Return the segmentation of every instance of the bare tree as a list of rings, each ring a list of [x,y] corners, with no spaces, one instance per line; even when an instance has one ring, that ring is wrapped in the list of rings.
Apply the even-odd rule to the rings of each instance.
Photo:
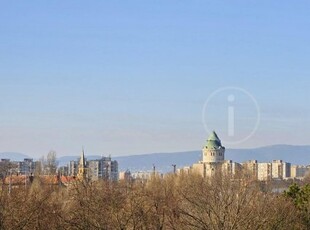
[[[183,175],[172,174],[161,178],[154,175],[147,183],[135,182],[118,182],[114,183],[110,181],[74,181],[67,187],[56,185],[48,185],[43,181],[34,182],[28,187],[15,185],[10,194],[5,190],[0,190],[0,229],[119,229],[123,230],[128,229],[138,230],[149,229],[199,230],[204,229],[208,230],[245,229],[307,229],[307,225],[302,221],[302,217],[292,199],[280,194],[275,194],[261,188],[258,182],[247,176],[238,175],[234,177],[218,174],[211,178],[204,178],[197,174]]]
[[[43,156],[43,166],[44,170],[43,170],[45,174],[50,175],[55,175],[57,170],[58,163],[57,162],[57,156],[55,151],[50,151],[47,155],[45,159]]]

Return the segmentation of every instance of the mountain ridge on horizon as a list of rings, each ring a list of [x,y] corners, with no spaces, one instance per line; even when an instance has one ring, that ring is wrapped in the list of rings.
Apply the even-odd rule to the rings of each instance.
[[[119,164],[119,171],[123,171],[128,169],[132,171],[143,171],[152,170],[153,163],[158,171],[167,172],[172,170],[172,164],[176,164],[178,168],[191,165],[194,163],[199,161],[201,157],[201,150],[191,150],[193,151],[171,152],[157,152],[144,154],[140,154],[120,156],[112,156],[112,160],[117,160]],[[256,160],[259,162],[270,162],[273,160],[282,160],[293,164],[306,165],[310,164],[310,145],[295,145],[279,144],[277,145],[271,145],[254,148],[241,149],[227,148],[225,154],[225,159],[240,163],[249,160]],[[19,160],[21,161],[25,158],[32,158],[23,153],[7,152],[2,152],[0,155],[0,159],[7,158],[14,160]],[[60,166],[68,165],[69,161],[78,159],[80,155],[72,155],[68,156],[62,156],[57,158]],[[85,156],[89,160],[93,160],[101,158],[102,155],[90,154]]]
[[[252,147],[242,148],[224,148],[227,150],[254,150],[267,148],[272,147],[272,148],[289,146],[292,147],[309,147],[310,149],[310,145],[300,145],[282,144],[276,144],[272,145],[269,145],[257,147],[250,148]],[[124,157],[137,156],[144,155],[161,154],[167,154],[182,153],[198,151],[202,151],[201,150],[197,150],[193,149],[195,150],[178,151],[160,152],[142,153],[138,154],[122,155],[117,155],[113,157]],[[94,156],[94,154],[91,154],[91,156]],[[95,155],[98,156],[100,155]]]

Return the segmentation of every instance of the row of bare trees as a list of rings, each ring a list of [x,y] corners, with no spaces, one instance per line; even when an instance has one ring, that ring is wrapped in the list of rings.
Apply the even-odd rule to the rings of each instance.
[[[10,194],[3,188],[0,195],[0,229],[144,229],[173,229],[177,230],[188,229],[208,229],[212,230],[233,229],[308,229],[307,224],[302,221],[300,210],[295,206],[293,201],[285,195],[272,193],[266,189],[262,190],[259,183],[243,176],[232,178],[223,175],[207,179],[201,177],[197,175],[169,175],[164,178],[153,177],[149,182],[122,182],[114,183],[106,181],[88,182],[75,182],[68,186],[43,185],[39,180],[34,180],[33,184],[26,189],[22,187],[14,187]]]

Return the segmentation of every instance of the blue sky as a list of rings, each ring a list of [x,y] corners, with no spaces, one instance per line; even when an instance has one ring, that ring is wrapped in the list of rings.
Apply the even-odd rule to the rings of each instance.
[[[0,152],[9,151],[23,152],[36,157],[45,154],[52,149],[56,150],[59,156],[78,154],[84,144],[87,153],[120,155],[200,149],[208,135],[203,125],[202,116],[204,104],[211,94],[222,87],[232,86],[244,89],[254,97],[259,105],[261,118],[259,126],[254,135],[246,141],[238,144],[226,144],[227,147],[240,148],[254,147],[275,144],[309,144],[310,116],[309,100],[310,72],[310,31],[310,3],[306,1],[92,1],[76,1],[1,1],[0,6],[0,107],[1,116]],[[224,116],[223,103],[213,101],[212,109],[211,124],[223,125],[219,117]],[[239,126],[240,135],[246,136],[249,130],[247,122],[243,119]],[[253,108],[244,101],[239,103],[246,118]],[[220,137],[225,135],[223,127],[218,127]]]

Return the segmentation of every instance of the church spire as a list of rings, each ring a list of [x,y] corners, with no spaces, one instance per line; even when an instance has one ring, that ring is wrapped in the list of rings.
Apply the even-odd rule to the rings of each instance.
[[[85,162],[85,161],[84,146],[83,148],[82,146],[82,151],[79,164],[79,167],[81,167],[85,168],[86,167]]]
[[[84,151],[84,147],[83,146],[82,151],[79,163],[78,170],[78,175],[77,175],[80,180],[82,180],[86,179],[87,173],[87,168],[86,164]]]

